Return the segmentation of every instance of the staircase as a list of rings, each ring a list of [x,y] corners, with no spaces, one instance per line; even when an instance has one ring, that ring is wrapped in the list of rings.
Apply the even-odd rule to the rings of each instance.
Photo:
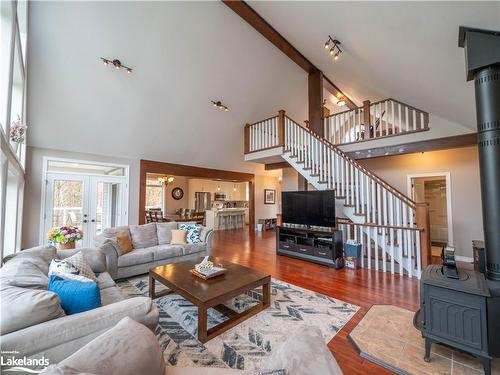
[[[425,204],[417,204],[409,198],[350,158],[332,143],[297,123],[280,111],[277,116],[245,126],[245,160],[254,160],[266,155],[278,156],[283,159],[299,173],[317,190],[336,190],[337,227],[343,231],[344,240],[354,239],[362,243],[363,253],[361,263],[362,267],[419,278],[428,258],[430,249],[428,218]]]

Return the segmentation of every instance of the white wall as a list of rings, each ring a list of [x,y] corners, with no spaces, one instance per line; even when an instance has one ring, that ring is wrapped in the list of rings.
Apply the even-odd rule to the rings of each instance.
[[[280,212],[281,208],[281,185],[279,181],[278,177],[271,176],[255,175],[255,222],[258,223],[258,220],[261,219],[276,218],[276,214]],[[276,190],[276,204],[271,205],[269,204],[264,204],[264,189],[272,189]]]
[[[407,181],[407,175],[442,172],[450,172],[451,182],[452,217],[454,245],[456,246],[456,253],[461,256],[472,257],[472,240],[484,240],[482,221],[482,214],[478,155],[477,146],[464,148],[411,154],[360,160],[357,160],[368,169],[408,196]]]
[[[128,212],[129,224],[137,224],[139,213],[139,181],[140,167],[139,160],[135,160],[122,158],[114,158],[106,156],[80,153],[69,152],[32,147],[28,147],[27,152],[26,180],[23,213],[22,248],[27,248],[39,245],[39,239],[40,225],[44,225],[40,221],[42,176],[43,170],[43,157],[46,156],[106,163],[111,163],[124,164],[129,166],[130,181],[129,188],[129,207]]]
[[[282,191],[297,191],[299,190],[298,181],[298,173],[295,169],[291,168],[285,168],[283,169],[282,170],[282,181],[281,185]]]

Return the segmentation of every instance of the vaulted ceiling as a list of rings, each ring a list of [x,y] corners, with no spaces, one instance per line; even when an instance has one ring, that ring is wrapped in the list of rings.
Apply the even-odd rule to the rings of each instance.
[[[465,80],[464,50],[458,47],[458,29],[460,25],[482,28],[500,30],[500,1],[482,2],[473,1],[467,2],[375,2],[332,2],[289,2],[269,1],[264,2],[252,2],[251,6],[300,51],[319,68],[358,104],[367,99],[374,101],[391,97],[395,98],[471,129],[475,129],[475,117],[473,84]],[[323,47],[328,35],[336,36],[343,44],[344,53],[335,63]]]
[[[307,74],[221,2],[30,2],[28,84],[28,104],[29,144],[33,146],[133,158],[139,158],[249,172],[262,172],[262,167],[243,161],[243,124],[269,117],[282,107],[299,122],[307,118]],[[251,2],[250,5],[341,88],[357,102],[393,97],[472,129],[474,125],[473,84],[465,82],[463,50],[457,47],[458,25],[500,29],[500,3],[372,2]],[[327,34],[335,34],[343,43],[345,51],[338,62],[333,63],[323,47]],[[118,59],[135,70],[131,75],[101,65],[100,56]],[[229,112],[217,111],[209,101],[219,99],[230,108]]]

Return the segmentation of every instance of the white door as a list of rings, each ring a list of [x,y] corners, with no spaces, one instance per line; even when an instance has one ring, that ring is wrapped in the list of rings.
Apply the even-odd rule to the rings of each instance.
[[[83,230],[83,239],[77,242],[77,247],[92,247],[94,243],[94,236],[101,233],[103,229],[127,224],[126,185],[123,177],[82,175],[71,174],[49,173],[47,177],[47,181],[44,222],[44,233],[48,233],[51,228],[70,224]]]

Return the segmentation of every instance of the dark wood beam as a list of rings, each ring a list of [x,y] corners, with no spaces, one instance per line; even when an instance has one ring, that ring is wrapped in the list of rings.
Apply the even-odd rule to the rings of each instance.
[[[321,136],[324,136],[323,108],[323,75],[321,71],[317,71],[309,74],[308,79],[308,99],[309,121],[309,129],[310,129]]]
[[[244,1],[222,0],[222,2],[237,14],[255,29],[304,70],[308,73],[313,73],[320,70],[301,53],[275,29],[260,15]],[[350,108],[357,107],[355,103],[332,82],[329,78],[324,76],[324,79],[330,86],[328,90],[337,96],[341,95],[347,97],[346,104]]]
[[[477,132],[454,136],[434,139],[401,144],[356,151],[345,152],[348,156],[354,159],[363,159],[381,157],[423,152],[457,148],[477,145]]]
[[[278,163],[273,163],[265,164],[265,170],[274,170],[286,168],[291,168],[290,164],[287,162],[276,162]]]

